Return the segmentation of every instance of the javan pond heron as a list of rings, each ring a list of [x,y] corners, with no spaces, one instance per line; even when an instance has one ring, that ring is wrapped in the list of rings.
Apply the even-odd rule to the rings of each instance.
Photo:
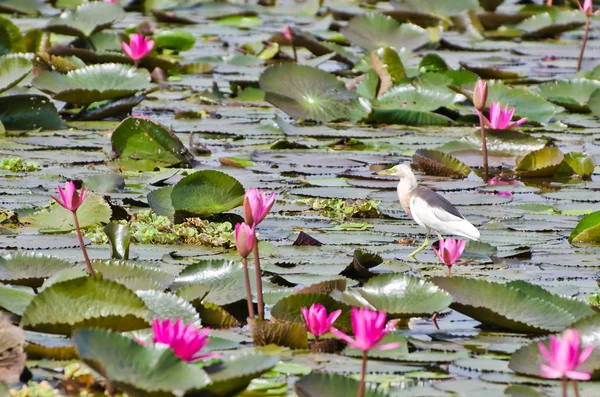
[[[425,187],[419,187],[415,175],[407,164],[399,164],[388,170],[379,172],[380,175],[394,175],[400,178],[397,188],[398,197],[401,205],[408,216],[412,218],[417,224],[426,229],[426,237],[424,243],[408,256],[416,261],[415,255],[427,247],[430,231],[435,231],[438,237],[443,240],[440,233],[455,235],[474,240],[480,239],[480,233],[457,209],[453,204],[437,193]]]

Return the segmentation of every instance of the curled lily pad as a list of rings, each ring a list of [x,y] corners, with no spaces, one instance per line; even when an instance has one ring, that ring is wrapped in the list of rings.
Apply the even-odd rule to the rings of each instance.
[[[0,257],[0,281],[7,284],[22,285],[37,288],[41,286],[45,279],[57,272],[64,269],[73,268],[72,264],[55,256],[46,255],[35,252],[19,252]]]
[[[494,283],[481,280],[459,277],[435,277],[432,282],[452,295],[453,301],[450,307],[481,322],[486,325],[492,325],[515,332],[544,333],[561,331],[573,323],[594,314],[593,310],[583,302],[552,294],[542,288],[523,281],[512,282],[506,284]]]
[[[163,348],[153,345],[143,346],[132,339],[117,333],[99,329],[84,329],[74,332],[73,339],[79,356],[84,362],[104,376],[113,387],[121,389],[131,395],[146,396],[173,395],[189,389],[199,389],[210,383],[209,377],[200,367],[186,363],[174,354],[173,350]]]
[[[390,316],[397,317],[419,317],[429,315],[447,308],[452,301],[452,297],[446,292],[442,290],[437,286],[428,281],[404,274],[383,274],[370,279],[359,291],[363,298],[370,304],[378,310],[387,312]]]
[[[471,171],[469,167],[454,157],[450,155],[437,150],[425,149],[418,149],[413,156],[413,162],[419,167],[424,170],[425,174],[440,176],[445,176],[453,178],[464,178],[468,176]]]
[[[538,13],[532,16],[515,26],[515,28],[525,32],[525,37],[552,37],[562,33],[576,29],[584,25],[585,19],[581,12],[573,10],[575,11],[548,12],[544,13]]]
[[[129,250],[131,235],[128,226],[116,223],[108,223],[104,228],[105,233],[108,238],[111,250],[111,259],[122,259],[126,260],[129,259]]]
[[[55,106],[45,95],[12,95],[0,97],[0,121],[6,130],[24,130],[40,128],[45,129],[62,129],[66,126],[59,116]]]
[[[11,53],[18,53],[26,51],[24,39],[19,29],[10,19],[0,16],[0,55],[3,55]]]
[[[394,49],[387,47],[386,47],[371,51],[371,63],[374,70],[379,77],[380,82],[377,97],[379,97],[395,84],[399,83],[406,75],[404,67],[398,54]]]
[[[569,237],[569,243],[600,243],[600,211],[596,211],[583,217],[576,226],[571,233]]]
[[[83,38],[89,37],[95,33],[110,27],[116,22],[122,19],[125,15],[123,8],[118,5],[107,2],[91,2],[82,4],[75,9],[66,10],[59,16],[49,21],[46,30],[55,33]]]
[[[24,328],[44,332],[69,335],[75,329],[89,327],[110,328],[114,330],[129,331],[148,327],[148,309],[141,298],[121,284],[112,281],[89,277],[83,277],[54,284],[36,295],[23,314],[20,325]]]
[[[139,161],[143,165],[148,165],[152,167],[159,166],[171,166],[180,164],[188,167],[194,163],[194,158],[193,156],[174,133],[159,123],[149,119],[130,117],[121,122],[114,130],[111,137],[112,148],[118,158],[127,165],[132,165]]]
[[[21,57],[0,57],[0,93],[1,93],[15,86],[27,76],[32,71],[32,64],[28,59]]]
[[[526,155],[516,166],[515,170],[520,176],[527,177],[535,177],[550,176],[554,175],[559,168],[563,160],[564,156],[560,149],[553,147],[544,147],[544,148],[537,150]]]
[[[275,344],[281,346],[289,347],[293,349],[306,349],[308,346],[307,332],[305,326],[298,323],[283,321],[269,321],[261,320],[257,318],[253,319],[248,319],[254,343],[258,346],[263,346],[271,344]]]
[[[339,119],[347,118],[347,113],[356,107],[356,96],[347,90],[343,82],[339,81],[334,75],[312,67],[293,64],[283,64],[268,68],[260,77],[260,87],[265,93],[265,100],[280,108],[291,116],[298,119],[307,119],[324,122]]]
[[[42,91],[51,95],[54,99],[79,105],[88,105],[94,102],[117,99],[133,95],[150,87],[150,75],[147,70],[120,64],[110,63],[106,64],[92,65],[72,71],[64,75],[57,72],[44,71],[33,80],[32,84]]]
[[[155,42],[155,46],[160,49],[161,48],[179,52],[188,50],[194,47],[195,42],[195,38],[191,33],[179,30],[173,29],[162,31],[152,36]]]
[[[391,17],[383,15],[379,13],[370,13],[370,14],[358,16],[352,19],[341,31],[348,40],[361,47],[368,50],[375,50],[381,47],[393,47],[399,50],[403,48],[413,50],[421,47],[429,42],[430,38],[429,31],[418,26],[410,23],[401,24]]]
[[[232,209],[242,204],[244,198],[245,190],[239,181],[225,173],[213,170],[203,170],[194,173],[184,178],[175,185],[171,193],[172,204],[175,210],[175,218],[183,218],[191,216],[200,217],[207,217],[212,215],[219,214]]]
[[[573,174],[578,175],[584,177],[590,177],[594,170],[596,165],[594,156],[585,153],[577,152],[570,152],[565,155],[562,163],[557,172],[559,174]]]

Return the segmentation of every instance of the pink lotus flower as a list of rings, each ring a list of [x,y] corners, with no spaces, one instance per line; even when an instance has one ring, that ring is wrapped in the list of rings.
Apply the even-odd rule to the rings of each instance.
[[[153,320],[152,328],[154,333],[153,342],[161,344],[168,345],[178,357],[188,362],[192,362],[209,358],[218,357],[218,354],[212,353],[207,353],[199,354],[200,350],[208,344],[209,340],[208,335],[210,328],[204,328],[199,331],[199,328],[190,323],[184,327],[182,318],[178,318],[174,324],[170,318],[161,322],[158,318]]]
[[[118,4],[118,0],[103,0],[104,2]]]
[[[318,339],[318,337],[328,332],[336,320],[341,314],[342,310],[333,311],[328,317],[326,308],[320,304],[316,303],[311,306],[309,310],[305,306],[301,310],[306,322],[308,331]]]
[[[243,212],[246,223],[255,227],[257,225],[266,217],[273,205],[275,200],[275,193],[272,193],[267,199],[266,193],[260,193],[257,188],[251,188],[246,191],[243,206]]]
[[[60,195],[60,199],[54,196],[51,196],[57,203],[66,209],[72,212],[76,212],[83,202],[84,201],[88,191],[88,189],[83,188],[80,195],[78,194],[75,185],[73,181],[68,181],[65,185],[65,191],[58,185],[58,190]]]
[[[499,130],[512,129],[524,123],[528,118],[523,118],[512,124],[510,124],[515,112],[515,108],[511,108],[510,111],[508,103],[503,110],[501,106],[500,102],[492,102],[489,112],[489,119],[483,116],[484,121],[487,126],[492,129]]]
[[[352,308],[352,324],[355,340],[332,326],[330,331],[337,337],[348,343],[351,347],[366,352],[372,349],[383,350],[394,349],[402,344],[398,342],[378,345],[386,335],[394,329],[399,320],[391,320],[386,325],[386,312],[381,312],[373,311],[366,308]]]
[[[235,237],[236,247],[239,253],[243,258],[247,258],[252,251],[254,244],[254,240],[255,232],[254,228],[245,223],[238,223],[235,227]]]
[[[454,265],[461,256],[464,251],[466,243],[464,240],[459,240],[451,238],[446,238],[448,239],[438,241],[439,251],[433,245],[432,248],[437,256],[446,266],[450,266]]]
[[[151,52],[154,46],[154,40],[148,38],[138,33],[130,34],[130,43],[122,42],[122,48],[125,53],[134,61],[137,67],[139,60],[143,58]]]
[[[283,32],[284,36],[288,41],[292,41],[292,36],[291,31],[289,25],[285,25]]]
[[[589,380],[591,377],[591,371],[585,371],[576,369],[585,362],[590,356],[595,346],[589,346],[582,350],[580,348],[580,337],[578,331],[574,329],[567,329],[561,338],[554,335],[550,336],[550,352],[542,342],[538,344],[539,349],[543,357],[548,364],[542,364],[540,367],[542,377],[551,379],[564,378],[575,380]]]
[[[584,3],[582,7],[581,3],[577,0],[578,7],[585,15],[589,17],[589,16],[598,14],[600,11],[598,9],[595,13],[593,10],[593,4],[592,0],[584,0]]]

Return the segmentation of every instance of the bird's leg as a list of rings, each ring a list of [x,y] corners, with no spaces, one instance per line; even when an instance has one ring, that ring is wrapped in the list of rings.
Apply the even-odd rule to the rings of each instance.
[[[430,230],[428,227],[426,230],[426,237],[424,243],[409,255],[410,258],[416,261],[415,255],[417,254],[427,247],[428,243],[429,233],[430,235]]]
[[[436,233],[440,241],[444,242],[444,240],[440,233],[437,231],[436,232]]]

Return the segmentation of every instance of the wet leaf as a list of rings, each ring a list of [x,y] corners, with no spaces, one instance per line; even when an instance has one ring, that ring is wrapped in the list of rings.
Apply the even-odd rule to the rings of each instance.
[[[413,156],[413,161],[419,168],[423,169],[426,174],[440,176],[445,176],[453,178],[466,178],[471,172],[469,167],[454,157],[450,155],[437,150],[423,149],[418,149]]]
[[[596,243],[600,242],[600,211],[596,211],[582,218],[570,234],[569,239],[569,243]]]
[[[8,58],[4,57],[0,57],[0,94],[16,85],[26,77],[31,72],[32,68],[31,62],[28,59],[20,57]]]
[[[584,25],[585,19],[581,12],[575,10],[573,11],[552,12],[542,13],[538,13],[516,25],[515,28],[525,32],[527,37],[533,37],[537,38],[542,37],[552,37],[564,32],[574,30]]]
[[[165,30],[153,35],[153,40],[154,38],[156,48],[161,49],[166,49],[178,52],[186,51],[194,47],[195,42],[195,38],[191,33],[175,29],[171,29],[169,30]]]
[[[38,6],[35,0],[3,0],[0,4],[0,12],[7,13],[15,13],[35,15],[39,14],[38,10]]]
[[[67,335],[76,329],[91,327],[108,328],[120,331],[129,331],[148,327],[148,310],[143,301],[130,290],[118,283],[97,278],[88,277],[73,279],[55,284],[45,289],[35,296],[23,314],[20,325],[24,328],[44,332]]]
[[[177,319],[182,318],[184,323],[191,323],[195,326],[200,326],[200,318],[195,308],[188,302],[182,298],[172,294],[159,291],[137,291],[136,293],[144,302],[148,308],[149,312],[147,319],[151,323],[155,318],[163,321],[169,319]]]
[[[84,38],[89,37],[93,34],[108,28],[118,21],[124,18],[125,14],[122,7],[113,3],[105,2],[91,2],[80,5],[75,9],[69,9],[65,11],[60,15],[50,20],[45,29],[50,32],[59,34]]]
[[[23,37],[21,34],[19,29],[11,20],[4,17],[0,16],[0,55],[5,55],[11,53],[20,53],[26,51],[25,44]]]
[[[121,259],[125,260],[129,259],[129,250],[131,235],[128,226],[116,223],[109,223],[104,227],[104,231],[108,238],[111,250],[111,259],[115,259],[119,260]]]
[[[564,156],[560,149],[553,147],[544,147],[544,148],[537,150],[526,155],[516,166],[515,170],[520,176],[527,177],[535,177],[550,176],[554,175],[559,168],[563,160]]]
[[[300,379],[295,385],[295,391],[299,397],[321,397],[325,395],[329,397],[347,397],[355,394],[359,387],[359,381],[344,375],[331,374],[320,372],[312,372],[312,373]],[[386,391],[376,389],[369,385],[366,385],[364,397],[383,397],[390,396]]]
[[[66,127],[58,114],[55,106],[48,98],[42,95],[12,95],[8,96],[0,97],[0,121],[7,130],[30,130],[40,128],[45,130],[60,129]]]
[[[562,174],[577,175],[584,177],[590,177],[594,171],[596,165],[594,157],[588,154],[579,152],[571,152],[564,155],[562,163],[557,171],[558,174]]]
[[[37,252],[17,252],[0,257],[0,281],[6,284],[21,285],[39,289],[44,280],[60,270],[72,268],[72,264],[58,257],[44,254]]]
[[[0,307],[5,310],[11,313],[18,315],[22,315],[25,311],[27,307],[35,295],[34,295],[33,291],[19,288],[15,288],[2,285],[0,285]]]
[[[410,23],[401,24],[391,17],[376,13],[369,13],[371,14],[357,16],[350,21],[346,27],[341,30],[345,37],[353,43],[367,50],[375,50],[381,47],[394,47],[397,51],[403,48],[414,50],[423,46],[429,42],[429,31],[418,26]]]

